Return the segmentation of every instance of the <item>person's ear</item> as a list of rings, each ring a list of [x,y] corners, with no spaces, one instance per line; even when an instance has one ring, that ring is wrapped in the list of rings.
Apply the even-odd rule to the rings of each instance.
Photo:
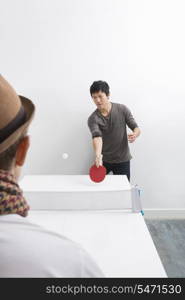
[[[30,138],[29,136],[25,136],[20,143],[17,149],[15,160],[15,164],[20,167],[23,166],[23,165],[25,161],[26,155],[28,151],[30,144]]]

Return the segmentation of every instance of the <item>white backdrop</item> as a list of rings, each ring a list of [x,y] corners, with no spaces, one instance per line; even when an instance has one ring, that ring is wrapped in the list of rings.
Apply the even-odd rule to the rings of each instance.
[[[132,183],[138,183],[143,191],[143,203],[145,208],[185,208],[184,167],[185,163],[184,116],[185,103],[184,99],[185,95],[184,85],[185,79],[185,46],[184,33],[185,23],[184,14],[185,4],[183,0],[131,0],[127,1],[119,0],[0,0],[0,71],[13,85],[19,93],[31,98],[37,106],[36,116],[30,130],[31,140],[31,146],[24,169],[22,174],[86,174],[93,160],[91,138],[87,125],[87,119],[89,115],[95,108],[89,94],[89,86],[95,80],[106,80],[111,88],[111,101],[126,104],[131,110],[142,131],[142,136],[130,147],[133,155],[132,164]],[[67,152],[69,156],[68,160],[63,160],[62,152]]]

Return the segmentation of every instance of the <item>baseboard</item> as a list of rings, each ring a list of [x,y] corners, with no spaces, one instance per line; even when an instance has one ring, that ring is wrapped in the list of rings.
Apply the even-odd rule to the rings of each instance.
[[[174,218],[185,219],[185,209],[177,209],[173,208],[167,209],[149,209],[145,208],[147,209],[143,209],[144,213],[144,217],[147,218],[168,218],[172,219]]]

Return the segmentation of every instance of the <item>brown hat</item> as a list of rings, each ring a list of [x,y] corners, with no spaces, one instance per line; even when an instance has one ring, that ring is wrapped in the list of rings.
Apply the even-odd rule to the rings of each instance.
[[[0,154],[7,149],[19,139],[21,135],[25,133],[34,115],[35,107],[32,101],[22,96],[18,96],[12,86],[0,75]]]

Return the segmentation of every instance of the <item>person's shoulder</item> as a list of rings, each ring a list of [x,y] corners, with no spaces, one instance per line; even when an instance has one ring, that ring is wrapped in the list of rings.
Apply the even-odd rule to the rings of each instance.
[[[123,112],[127,111],[128,108],[125,104],[113,102],[113,104],[116,108],[117,106],[117,109],[123,111]]]
[[[65,236],[54,231],[46,228],[37,224],[33,223],[29,221],[28,224],[33,228],[34,226],[34,233],[40,235],[47,235],[47,238],[51,240],[49,241],[53,240],[54,243],[56,241],[62,243],[65,247],[65,245],[73,247],[77,249],[79,249],[79,245],[75,242],[66,237]]]
[[[102,271],[94,260],[85,249],[81,248],[81,252],[82,268],[82,277],[103,277],[105,276]]]
[[[23,231],[25,235],[25,239],[19,240],[19,243],[28,244],[34,239],[36,242],[38,247],[41,249],[45,248],[48,243],[52,249],[60,248],[64,250],[66,254],[67,253],[75,253],[80,255],[81,250],[80,245],[66,237],[52,230],[46,228],[36,223],[28,216],[26,219],[21,217],[17,215],[13,215],[9,217],[1,218],[1,227],[2,227],[4,222],[6,226],[7,235],[12,233],[12,230],[16,235],[18,239],[21,235]]]
[[[55,243],[54,238],[54,237],[58,239],[57,245],[57,249],[61,249],[62,253],[66,253],[66,261],[70,256],[70,260],[77,269],[80,270],[82,278],[83,277],[102,277],[104,276],[100,269],[96,263],[85,249],[78,243],[62,235],[58,234],[55,232],[48,231],[44,229],[44,232],[50,235],[50,243]]]
[[[77,258],[81,257],[84,253],[84,251],[80,244],[57,232],[31,222],[27,222],[27,228],[30,232],[30,229],[34,229],[34,232],[35,238],[39,238],[37,240],[44,243],[45,239],[50,245],[54,245],[56,244],[58,248],[63,249],[64,252],[69,254],[74,253],[75,253],[76,257]]]
[[[94,122],[96,122],[98,118],[98,110],[97,109],[92,112],[94,113],[90,113],[92,114],[88,117],[88,123],[91,122],[89,123]]]
[[[31,264],[31,267],[34,273],[38,271],[38,274],[43,274],[45,272],[62,277],[101,277],[101,272],[99,268],[88,253],[83,248],[80,244],[59,233],[53,231],[35,223],[32,219],[28,217],[25,219],[19,216],[11,216],[0,218],[1,227],[5,227],[7,240],[13,250],[18,243],[23,254],[27,259],[28,268],[32,259],[32,255],[30,251],[23,252],[25,248],[30,249],[32,248],[34,242],[37,248],[37,254],[34,260]],[[17,257],[17,252],[12,250],[16,261]],[[43,268],[44,264],[47,256],[47,266]],[[6,240],[4,246],[6,248]],[[48,250],[50,254],[48,257]],[[22,237],[24,234],[24,240]]]

